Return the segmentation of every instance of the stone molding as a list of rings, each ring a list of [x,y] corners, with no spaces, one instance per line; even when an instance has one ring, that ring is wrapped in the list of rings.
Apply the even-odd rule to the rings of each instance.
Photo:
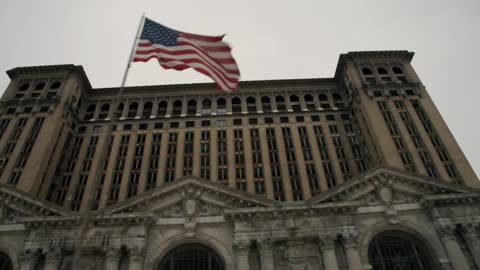
[[[121,254],[120,249],[116,248],[110,248],[105,252],[105,256],[107,263],[110,262],[119,262],[120,260],[120,256]]]
[[[248,256],[248,254],[250,250],[251,245],[249,241],[236,241],[238,242],[234,242],[233,247],[234,250],[236,255],[239,256]]]
[[[140,247],[132,247],[128,248],[129,257],[131,262],[143,262],[145,254],[145,249]]]
[[[320,248],[322,251],[327,250],[331,250],[335,248],[335,246],[336,236],[330,235],[323,235],[318,237],[319,241]]]
[[[62,249],[58,247],[54,247],[56,248],[51,248],[47,250],[46,255],[46,264],[52,264],[57,265],[61,262],[63,254]]]

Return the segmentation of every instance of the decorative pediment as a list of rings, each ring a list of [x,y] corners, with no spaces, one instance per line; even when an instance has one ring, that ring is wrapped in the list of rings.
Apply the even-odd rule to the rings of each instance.
[[[224,209],[233,209],[259,207],[268,207],[273,206],[277,203],[264,197],[252,194],[217,183],[190,176],[186,176],[173,182],[156,188],[139,196],[105,209],[101,212],[108,214],[143,212],[153,213],[157,217],[169,218],[180,217],[191,217],[212,216],[223,215]]]
[[[348,202],[357,201],[366,206],[385,205],[408,203],[421,203],[426,198],[439,195],[460,196],[473,193],[479,193],[480,191],[467,187],[451,183],[444,181],[416,175],[409,174],[401,170],[393,168],[380,168],[346,182],[329,191],[319,194],[306,202],[311,205],[327,203]]]
[[[27,193],[6,185],[0,184],[0,223],[15,223],[20,222],[25,219],[40,217],[66,217],[70,215],[68,212],[57,206],[51,203],[43,201]]]

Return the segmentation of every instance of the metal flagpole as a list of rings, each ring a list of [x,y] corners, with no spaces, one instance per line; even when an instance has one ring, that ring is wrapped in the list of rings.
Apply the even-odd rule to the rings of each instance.
[[[141,19],[137,31],[130,54],[127,64],[125,72],[123,78],[122,83],[118,94],[120,97],[122,93],[125,85],[128,74],[128,73],[132,59],[138,43],[138,40],[144,27],[145,13],[142,13]]]
[[[116,111],[116,107],[121,98],[125,85],[128,73],[133,56],[137,46],[139,37],[142,31],[144,24],[145,17],[145,13],[142,13],[141,19],[138,27],[130,54],[122,81],[122,83],[116,97],[112,99],[112,105],[111,111],[110,124],[107,128],[106,140],[103,146],[101,146],[101,155],[104,163],[107,159],[108,149],[110,146],[110,142],[114,127],[117,120],[115,116]],[[84,216],[84,219],[81,226],[81,232],[79,236],[80,240],[76,246],[73,260],[74,264],[79,258],[83,243],[85,239],[85,235],[88,230],[90,221],[90,215],[88,214]],[[96,174],[96,180],[100,174],[100,170],[103,169],[103,164],[99,164]],[[91,198],[88,204],[89,211],[93,201],[96,198]],[[73,267],[77,270],[77,265]],[[98,188],[98,182],[96,188]],[[100,201],[103,199],[101,197]]]
[[[117,121],[116,113],[117,107],[120,103],[123,92],[130,67],[133,56],[137,46],[138,42],[140,36],[144,25],[145,17],[145,13],[142,14],[138,28],[135,37],[129,57],[125,71],[119,91],[117,93],[116,97],[112,98],[112,105],[110,117],[110,123],[107,127],[107,132],[105,144],[102,148],[102,152],[101,157],[103,157],[105,163],[107,158],[105,155],[107,154],[112,134]],[[98,175],[101,168],[101,166],[98,166],[97,176]],[[113,140],[112,145],[113,147]]]

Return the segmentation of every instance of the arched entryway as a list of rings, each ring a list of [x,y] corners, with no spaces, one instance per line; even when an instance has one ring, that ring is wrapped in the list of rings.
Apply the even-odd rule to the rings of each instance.
[[[1,252],[0,253],[0,270],[12,270],[12,264],[10,258],[5,254]]]
[[[179,246],[168,252],[164,258],[163,257],[157,269],[158,270],[224,270],[225,268],[223,261],[218,254],[208,247],[204,245],[198,244],[185,244]]]
[[[432,259],[429,253],[429,249],[417,239],[411,235],[401,231],[394,230],[390,231],[385,231],[375,236],[369,244],[368,256],[369,262],[373,270],[433,270]]]

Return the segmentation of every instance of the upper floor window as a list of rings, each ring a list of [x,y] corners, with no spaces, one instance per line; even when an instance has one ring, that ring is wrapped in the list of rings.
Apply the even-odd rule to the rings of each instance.
[[[108,104],[103,104],[100,109],[100,111],[99,118],[102,119],[107,118],[108,116],[109,111],[110,107],[110,105]]]
[[[276,105],[278,111],[286,111],[285,98],[283,96],[279,95],[275,97]]]
[[[61,82],[59,81],[55,81],[50,85],[50,89],[59,89],[61,85]]]
[[[271,107],[270,98],[267,96],[263,96],[262,98],[261,96],[262,111],[265,112],[271,112]]]
[[[300,102],[299,101],[299,97],[296,95],[291,95],[290,97],[290,101],[291,107],[294,112],[300,112],[301,110]]]
[[[251,96],[246,99],[247,105],[247,111],[250,112],[256,112],[256,99],[253,97]]]
[[[241,104],[241,99],[238,97],[234,97],[232,100],[232,112],[237,113],[242,111]]]
[[[362,74],[364,75],[368,75],[366,76],[370,75],[373,75],[373,73],[370,68],[365,67],[363,68],[362,69]]]
[[[96,108],[96,105],[94,104],[92,104],[88,106],[84,117],[84,120],[89,120],[93,118],[94,117],[94,113]]]
[[[316,107],[313,96],[309,94],[305,94],[307,95],[304,95],[304,99],[306,106],[308,110],[315,110],[316,108]]]
[[[142,117],[147,118],[149,118],[151,116],[153,107],[153,103],[149,101],[145,103],[144,104],[144,105],[142,113]]]
[[[181,114],[182,106],[182,102],[181,100],[177,100],[173,102],[172,115],[173,116],[179,116]]]
[[[128,117],[130,118],[134,118],[137,114],[138,107],[138,103],[136,102],[134,102],[130,104],[128,111]]]
[[[187,104],[187,115],[194,115],[196,114],[197,106],[197,101],[194,99],[190,99]]]
[[[222,115],[226,114],[226,102],[225,98],[218,98],[217,101],[217,114]]]
[[[158,107],[157,116],[165,116],[167,111],[167,105],[168,105],[167,101],[163,101],[165,100],[159,102]]]
[[[34,90],[40,90],[44,89],[45,85],[45,82],[40,82],[36,84]]]
[[[205,115],[209,115],[211,112],[211,107],[212,103],[210,99],[209,98],[205,98],[204,100],[203,98],[202,105],[202,114]]]
[[[393,67],[392,70],[394,74],[403,74],[403,70],[399,67]]]
[[[24,91],[28,90],[28,89],[30,85],[29,83],[23,83],[18,89],[18,91]]]

